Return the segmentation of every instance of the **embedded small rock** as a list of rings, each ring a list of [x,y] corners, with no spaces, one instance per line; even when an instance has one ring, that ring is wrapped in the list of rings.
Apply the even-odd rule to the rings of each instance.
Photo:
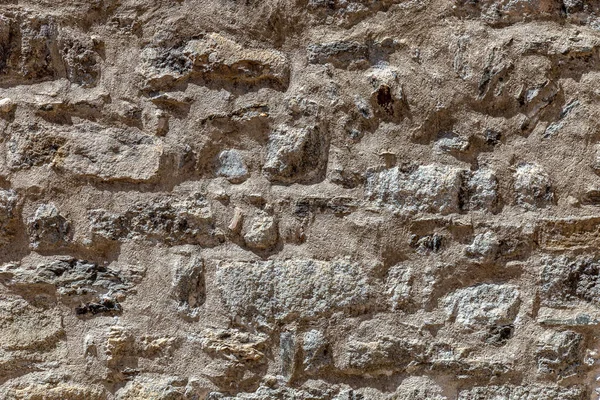
[[[388,273],[386,284],[386,293],[389,297],[389,300],[391,304],[392,310],[400,309],[408,303],[411,299],[413,275],[410,267],[398,265],[391,268]]]
[[[468,149],[470,144],[468,138],[458,135],[453,132],[444,132],[440,134],[438,139],[435,143],[434,147],[440,152],[459,153],[464,152]]]
[[[185,378],[174,376],[167,376],[152,374],[144,374],[128,381],[122,388],[117,391],[115,398],[117,400],[140,400],[144,399],[161,400],[173,400],[196,399],[205,398],[208,393],[208,389],[194,379]]]
[[[367,74],[368,80],[374,90],[371,94],[370,103],[377,111],[379,117],[386,121],[395,118],[401,117],[404,108],[405,96],[401,86],[399,82],[398,71],[386,65],[377,65]]]
[[[51,257],[43,262],[33,265],[23,265],[7,264],[0,267],[0,279],[6,287],[17,293],[25,294],[37,290],[54,292],[61,301],[74,308],[77,315],[121,312],[119,301],[124,299],[128,294],[135,293],[135,287],[141,280],[145,274],[145,270],[130,266],[103,266],[85,261],[67,257],[57,258]]]
[[[142,62],[137,71],[146,79],[146,85],[151,89],[157,89],[168,88],[179,82],[184,82],[197,76],[208,82],[223,82],[239,83],[249,85],[266,84],[282,90],[287,87],[289,78],[289,63],[285,55],[279,51],[256,48],[248,48],[218,33],[208,33],[197,39],[190,40],[182,46],[168,49],[157,47],[149,47],[144,49],[141,56]]]
[[[249,84],[265,82],[273,85],[279,89],[287,88],[289,77],[289,62],[286,56],[279,51],[245,47],[218,33],[209,33],[200,39],[188,41],[183,51],[191,60],[194,71],[198,71],[207,78],[218,79],[228,79],[232,81]]]
[[[105,400],[107,395],[106,390],[99,385],[85,385],[70,381],[58,381],[51,379],[46,379],[45,383],[43,378],[36,381],[11,382],[1,389],[7,399],[46,399],[51,400],[58,399],[81,400]]]
[[[487,232],[476,235],[471,245],[468,246],[465,251],[469,257],[477,258],[484,261],[488,261],[493,259],[499,251],[500,243],[495,234],[491,231],[485,231]]]
[[[332,363],[330,344],[327,339],[321,331],[313,329],[303,334],[302,339],[303,366],[306,372],[315,373]]]
[[[10,230],[10,226],[14,221],[17,216],[16,212],[18,197],[15,191],[10,189],[8,190],[0,190],[0,236],[7,236],[11,233]]]
[[[71,238],[71,229],[69,221],[62,215],[53,203],[49,203],[40,205],[32,216],[27,219],[27,230],[30,241],[30,246],[34,249],[49,249],[63,246],[69,242]]]
[[[308,183],[322,178],[327,162],[327,152],[328,144],[323,132],[316,125],[302,128],[294,128],[284,125],[273,131],[269,138],[265,163],[263,169],[268,179],[275,183],[291,184],[296,183]]]
[[[223,150],[218,156],[218,162],[217,175],[224,177],[232,183],[240,183],[244,181],[248,178],[248,171],[241,155],[237,150]]]
[[[600,301],[600,262],[594,258],[589,256],[569,257],[564,255],[557,257],[544,257],[541,261],[542,266],[541,277],[541,288],[540,288],[542,304],[553,307],[563,307],[570,304],[576,304],[580,302],[596,304]]]
[[[402,383],[393,394],[386,398],[386,400],[450,400],[443,393],[443,391],[441,387],[435,383],[433,379],[424,376],[422,377],[410,377],[402,381]]]
[[[576,374],[578,369],[582,362],[583,356],[582,352],[583,338],[581,334],[571,331],[566,331],[558,332],[548,331],[538,340],[536,353],[536,357],[538,365],[538,373],[547,374],[563,378]]]
[[[256,390],[255,392],[246,393],[246,392],[230,396],[226,394],[217,392],[211,392],[205,400],[269,400],[273,399],[308,400],[333,400],[333,396],[335,395],[335,391],[331,389],[323,390],[324,389],[302,388],[293,388],[282,385],[269,385],[261,384]]]
[[[233,359],[241,363],[263,363],[265,360],[265,355],[268,345],[268,339],[266,335],[258,334],[253,334],[234,329],[206,329],[195,339],[200,342],[203,350],[211,355],[225,359]]]
[[[93,238],[124,241],[141,239],[164,242],[172,244],[196,244],[213,245],[220,240],[220,234],[215,230],[213,214],[210,205],[203,195],[195,192],[187,195],[167,194],[159,194],[151,198],[141,199],[138,204],[132,206],[123,213],[116,213],[101,209],[91,210],[88,214],[91,226],[91,233]]]
[[[260,215],[249,222],[247,231],[243,234],[245,244],[251,248],[262,250],[273,247],[277,242],[279,235],[277,222],[273,216],[265,215]]]
[[[162,49],[153,47],[149,47],[142,50],[140,55],[141,61],[138,71],[146,80],[148,85],[154,88],[167,87],[180,80],[188,78],[192,71],[192,60],[180,49]]]
[[[188,257],[179,257],[176,263],[173,275],[173,282],[172,297],[176,300],[178,307],[178,312],[190,318],[196,318],[199,311],[199,307],[204,304],[206,295],[203,264],[202,260],[193,257],[189,260]]]
[[[463,190],[461,198],[462,202],[462,208],[468,210],[496,211],[498,204],[498,180],[494,172],[489,169],[483,168],[472,172],[466,172],[464,177]]]
[[[16,105],[12,99],[8,98],[2,98],[4,99],[0,99],[0,113],[7,114],[11,112],[16,106]]]
[[[514,186],[516,203],[521,206],[527,209],[535,209],[544,207],[552,203],[554,199],[554,194],[550,178],[543,168],[537,164],[527,163],[518,166],[514,175]]]
[[[350,340],[346,345],[344,352],[336,361],[336,367],[352,374],[362,374],[366,372],[373,374],[388,374],[403,371],[413,361],[415,354],[423,353],[424,345],[418,340],[384,336],[372,341],[368,341]]]

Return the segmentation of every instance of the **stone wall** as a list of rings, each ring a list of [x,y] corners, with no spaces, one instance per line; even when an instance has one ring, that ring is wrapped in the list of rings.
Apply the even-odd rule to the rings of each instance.
[[[588,0],[4,0],[0,10],[0,399],[59,400],[571,400],[598,399],[600,350],[600,3]]]

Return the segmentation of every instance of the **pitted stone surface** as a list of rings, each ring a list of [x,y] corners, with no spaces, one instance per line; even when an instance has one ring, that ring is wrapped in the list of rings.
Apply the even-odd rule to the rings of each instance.
[[[327,262],[315,260],[289,260],[280,262],[276,261],[258,262],[221,262],[217,269],[216,280],[222,297],[232,316],[238,316],[246,319],[250,322],[267,323],[274,321],[286,321],[292,318],[307,319],[314,318],[322,314],[353,308],[363,310],[372,302],[375,295],[367,270],[359,264],[342,260]]]

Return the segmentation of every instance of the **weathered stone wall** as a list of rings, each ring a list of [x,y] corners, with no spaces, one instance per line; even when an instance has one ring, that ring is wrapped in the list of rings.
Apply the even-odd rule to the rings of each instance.
[[[61,400],[244,400],[597,400],[600,353],[600,2],[583,0],[3,0],[0,11],[0,399]]]

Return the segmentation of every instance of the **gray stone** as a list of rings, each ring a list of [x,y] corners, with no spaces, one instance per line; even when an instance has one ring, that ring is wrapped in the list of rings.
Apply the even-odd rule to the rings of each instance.
[[[562,3],[564,5],[566,13],[571,14],[577,12],[583,11],[584,7],[584,1],[582,0],[563,0]]]
[[[282,261],[233,262],[222,262],[217,266],[216,281],[223,301],[231,317],[253,324],[267,325],[275,321],[284,321],[292,319],[311,319],[337,311],[344,310],[358,312],[367,308],[374,298],[374,289],[364,267],[359,264],[347,261],[288,260]]]
[[[332,363],[330,344],[325,336],[320,330],[313,329],[304,333],[302,337],[302,342],[303,364],[305,372],[311,373],[315,373],[328,366]]]
[[[464,152],[468,149],[470,144],[468,138],[458,135],[453,132],[443,132],[439,137],[434,146],[435,149],[440,152],[459,153]]]
[[[595,304],[600,303],[600,263],[594,258],[588,256],[570,257],[564,255],[557,257],[544,257],[541,261],[542,268],[541,275],[541,300],[542,304],[552,307],[561,307],[567,304],[575,304],[580,301]]]
[[[591,326],[593,327],[600,326],[600,316],[597,312],[591,314],[579,312],[574,312],[574,310],[568,308],[564,309],[560,309],[547,307],[540,307],[538,314],[537,320],[540,325],[553,327],[566,328],[573,328]]]
[[[203,261],[195,257],[179,257],[174,268],[172,296],[177,303],[179,313],[184,316],[193,319],[197,317],[199,311],[199,307],[204,304],[206,296]]]
[[[495,233],[491,231],[486,231],[475,236],[471,245],[470,245],[465,249],[465,253],[470,257],[477,258],[483,261],[489,261],[494,259],[500,250],[500,243]]]
[[[33,216],[27,218],[27,230],[29,237],[31,249],[51,249],[66,245],[71,239],[71,231],[70,224],[65,217],[61,215],[59,211],[52,202],[47,204],[41,204],[36,210]]]
[[[576,374],[583,360],[583,353],[582,351],[583,339],[582,335],[572,331],[564,331],[560,332],[552,331],[548,331],[538,340],[537,344],[536,357],[538,365],[538,372],[563,378]]]
[[[120,303],[128,294],[135,293],[135,287],[141,280],[145,274],[145,270],[133,267],[120,266],[120,268],[112,268],[69,257],[51,258],[45,262],[34,265],[22,265],[8,264],[0,267],[0,279],[12,290],[27,296],[38,291],[43,292],[49,290],[56,293],[64,303],[72,307],[77,315],[109,313],[119,313],[121,309]]]
[[[91,233],[93,238],[124,241],[129,240],[141,240],[156,241],[171,244],[201,244],[209,246],[216,245],[221,239],[221,233],[215,230],[213,214],[209,203],[200,193],[194,192],[181,195],[173,194],[161,194],[140,202],[121,213],[116,213],[100,209],[90,211],[88,215],[91,225]]]
[[[281,361],[281,375],[287,379],[290,380],[295,372],[297,351],[296,346],[296,333],[292,331],[283,331],[279,336],[279,341],[280,345],[279,354]]]
[[[318,126],[311,126],[300,128],[294,128],[284,125],[273,131],[269,137],[265,162],[263,170],[268,179],[273,182],[286,184],[297,183],[310,183],[323,178],[327,162],[328,142]]]
[[[202,241],[202,236],[213,236],[213,217],[210,205],[206,199],[198,193],[192,193],[187,196],[166,196],[147,203],[138,205],[125,213],[126,218],[129,222],[130,237],[135,238],[139,237],[177,243],[189,243],[194,244]]]
[[[484,326],[503,324],[509,324],[513,322],[519,310],[520,302],[521,304],[518,288],[512,285],[485,284],[481,284],[476,286],[460,289],[445,297],[442,301],[445,307],[448,317],[453,319],[457,323],[469,328]]]
[[[349,41],[338,41],[336,42],[310,44],[307,48],[309,64],[325,64],[329,63],[338,68],[348,68],[359,63],[368,61],[368,47],[361,43]]]
[[[247,179],[249,174],[246,166],[240,153],[236,150],[223,150],[218,156],[218,162],[217,175],[224,177],[232,183],[241,183]]]
[[[66,30],[62,30],[60,36],[59,45],[62,51],[62,60],[65,66],[66,77],[71,82],[86,88],[95,87],[101,75],[101,56],[95,51],[93,41],[89,37],[72,35],[68,34]]]
[[[123,238],[128,235],[128,222],[125,216],[118,213],[112,213],[102,209],[88,210],[88,217],[90,224],[92,237],[96,239],[100,238],[115,241]]]
[[[337,25],[344,27],[350,27],[380,11],[385,11],[394,4],[402,2],[402,0],[379,0],[374,2],[369,0],[309,0],[307,6],[309,11],[319,17],[322,22],[329,24],[333,22]],[[385,38],[380,45],[387,48],[389,38]]]
[[[142,61],[137,71],[146,79],[147,85],[153,88],[167,87],[178,81],[189,77],[192,71],[192,60],[180,49],[165,49],[153,47],[148,47],[142,50],[140,57]]]
[[[485,0],[474,2],[467,0],[456,0],[457,10],[461,10],[466,7],[473,7],[480,14],[482,19],[489,23],[500,24],[513,23],[527,19],[528,16],[533,15],[539,16],[544,15],[548,16],[553,15],[557,15],[560,11],[560,4],[554,1],[542,0]]]
[[[365,396],[362,394],[357,391],[359,390],[348,389],[344,389],[339,392],[332,400],[365,400]]]
[[[431,253],[436,253],[440,252],[444,243],[444,236],[437,233],[433,233],[433,234],[421,236],[416,235],[412,235],[410,243],[412,248],[413,246],[417,253],[421,255],[427,255]]]
[[[366,197],[379,203],[390,205],[403,211],[409,213],[426,212],[448,214],[460,211],[459,202],[462,170],[458,168],[444,165],[424,165],[411,172],[403,172],[397,167],[377,172],[367,172]]]
[[[468,210],[472,210],[495,211],[498,204],[498,195],[497,193],[499,184],[494,172],[489,169],[483,168],[472,172],[467,172],[463,178],[464,179],[462,197],[462,208]]]
[[[502,386],[487,386],[477,387],[459,392],[458,400],[485,400],[489,399],[500,400],[584,400],[586,392],[581,388],[575,386],[569,387],[562,387],[550,384],[545,386],[539,385],[521,386],[514,386],[510,385]]]
[[[386,294],[388,295],[392,310],[402,309],[407,303],[409,303],[412,297],[412,285],[413,275],[410,267],[403,265],[398,265],[391,268],[388,272],[386,283]]]
[[[515,199],[517,204],[527,209],[535,209],[544,207],[552,203],[554,196],[550,178],[543,168],[537,164],[531,163],[525,163],[518,166],[514,175],[514,181]]]
[[[355,96],[354,101],[354,103],[360,115],[364,118],[368,120],[373,119],[374,115],[371,105],[363,98],[359,96]]]

